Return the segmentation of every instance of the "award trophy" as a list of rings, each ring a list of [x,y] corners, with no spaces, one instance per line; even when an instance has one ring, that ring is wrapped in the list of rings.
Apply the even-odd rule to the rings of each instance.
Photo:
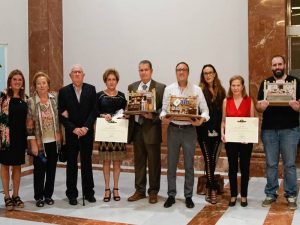
[[[191,119],[192,118],[199,118],[202,116],[199,116],[198,96],[180,97],[172,95],[169,97],[167,113],[166,117],[171,116],[176,120],[181,121],[186,121]]]
[[[289,101],[294,100],[296,100],[296,80],[294,80],[290,82],[283,82],[285,81],[279,82],[274,82],[264,81],[264,100],[267,100],[271,106],[287,106],[289,105]]]
[[[133,92],[133,91],[128,93],[128,103],[125,111],[124,114],[131,115],[137,115],[141,114],[145,112],[155,112],[156,110],[156,95],[155,88],[154,88],[150,91],[141,91]]]

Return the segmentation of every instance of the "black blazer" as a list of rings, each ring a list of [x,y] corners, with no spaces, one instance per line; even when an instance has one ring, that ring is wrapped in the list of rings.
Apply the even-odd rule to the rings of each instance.
[[[89,129],[86,136],[93,136],[94,130],[95,115],[96,95],[96,91],[94,86],[89,84],[83,83],[82,88],[80,99],[80,103],[78,102],[76,94],[72,83],[64,87],[59,90],[58,101],[58,105],[59,117],[60,121],[64,126],[66,130],[67,138],[74,135],[74,138],[77,138],[75,134],[73,134],[73,130],[78,127],[86,127]],[[61,115],[66,109],[68,113],[68,118],[66,118]]]

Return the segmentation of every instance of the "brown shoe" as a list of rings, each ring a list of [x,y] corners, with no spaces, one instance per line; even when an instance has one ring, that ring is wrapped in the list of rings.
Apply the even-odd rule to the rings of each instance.
[[[142,194],[136,191],[134,194],[127,199],[129,202],[137,201],[141,199],[146,198],[146,195],[144,194]]]
[[[157,194],[151,194],[150,192],[149,197],[149,203],[154,204],[158,202],[158,199]]]

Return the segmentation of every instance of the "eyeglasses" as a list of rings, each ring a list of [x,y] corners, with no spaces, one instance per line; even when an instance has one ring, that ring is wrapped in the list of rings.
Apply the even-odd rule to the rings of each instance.
[[[186,68],[179,68],[175,70],[177,71],[175,72],[185,72],[189,70]]]
[[[212,75],[216,74],[215,73],[211,71],[212,72],[206,72],[202,73],[204,74],[204,76]]]

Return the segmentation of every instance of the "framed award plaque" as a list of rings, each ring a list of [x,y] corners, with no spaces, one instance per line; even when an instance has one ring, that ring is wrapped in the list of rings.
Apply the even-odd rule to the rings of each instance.
[[[171,95],[168,102],[167,117],[170,116],[174,117],[174,120],[185,121],[185,120],[189,120],[192,118],[200,118],[199,113],[198,100],[198,96],[180,97],[172,95]]]
[[[294,80],[290,82],[274,82],[264,81],[264,100],[267,100],[271,106],[287,106],[289,105],[289,101],[294,100],[296,100],[296,80]]]
[[[150,91],[145,91],[129,92],[128,95],[128,100],[126,109],[124,113],[124,114],[131,115],[136,115],[141,114],[145,112],[155,112],[156,110],[156,95],[155,88],[154,88]]]

